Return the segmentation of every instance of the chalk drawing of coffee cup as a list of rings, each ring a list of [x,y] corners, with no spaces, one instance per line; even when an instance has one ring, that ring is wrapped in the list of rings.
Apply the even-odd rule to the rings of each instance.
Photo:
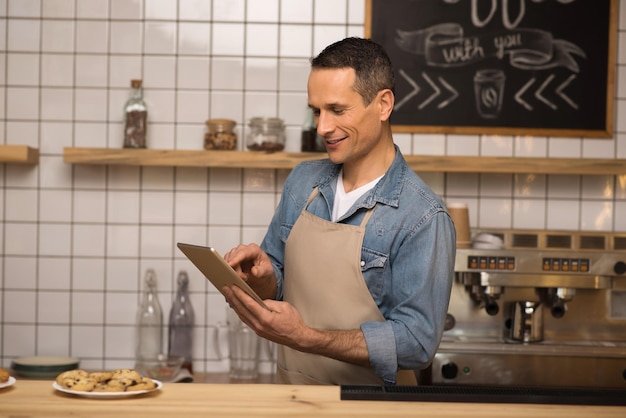
[[[502,105],[505,80],[505,75],[503,71],[495,69],[484,69],[476,72],[474,79],[474,87],[477,110],[480,116],[484,118],[491,119],[497,118],[500,113]]]

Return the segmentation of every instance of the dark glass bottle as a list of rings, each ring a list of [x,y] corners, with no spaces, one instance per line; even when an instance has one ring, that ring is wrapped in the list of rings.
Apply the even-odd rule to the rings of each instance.
[[[192,373],[192,358],[193,336],[195,321],[194,311],[189,296],[189,280],[186,271],[180,271],[177,280],[177,290],[175,298],[172,305],[169,317],[169,336],[168,355],[175,356],[184,357],[184,361],[182,367]]]
[[[322,137],[318,135],[313,112],[311,108],[307,107],[305,121],[302,127],[301,136],[301,152],[326,152],[326,150]]]
[[[314,116],[312,110],[307,106],[305,120],[302,126],[301,135],[301,152],[312,152],[316,151],[317,130],[315,124]]]
[[[148,269],[144,279],[144,285],[143,296],[139,308],[136,321],[137,326],[136,339],[136,357],[138,361],[144,359],[155,359],[161,354],[163,345],[163,318],[162,309],[158,299],[156,274],[153,269]]]
[[[131,96],[124,106],[124,120],[125,124],[124,133],[124,148],[146,148],[147,114],[147,106],[143,99],[142,80],[135,79],[131,81],[132,92],[131,90]]]

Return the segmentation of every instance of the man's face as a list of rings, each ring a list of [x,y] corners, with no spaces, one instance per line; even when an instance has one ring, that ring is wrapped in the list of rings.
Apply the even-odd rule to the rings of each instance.
[[[322,136],[330,159],[336,164],[355,162],[366,158],[369,153],[379,144],[382,130],[382,124],[379,100],[379,94],[369,105],[365,106],[362,96],[353,89],[355,78],[355,71],[351,67],[341,69],[313,69],[309,75],[308,86],[308,101],[314,113],[316,121],[318,134]]]

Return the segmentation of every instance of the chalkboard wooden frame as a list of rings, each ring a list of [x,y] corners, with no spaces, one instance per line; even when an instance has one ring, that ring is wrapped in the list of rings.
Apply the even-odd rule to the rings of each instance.
[[[515,86],[516,95],[509,96],[509,117],[505,112],[500,93],[497,117],[489,114],[489,110],[479,109],[479,73],[491,73],[486,85],[495,86],[500,71],[481,71],[475,67],[465,70],[456,65],[453,77],[462,77],[466,84],[464,100],[474,95],[471,107],[467,103],[455,113],[436,113],[432,109],[429,118],[424,112],[417,116],[416,108],[434,109],[447,104],[444,100],[453,101],[459,96],[458,90],[446,82],[447,76],[438,78],[436,74],[445,74],[446,67],[427,67],[424,49],[428,48],[424,37],[432,36],[431,28],[440,28],[445,33],[434,34],[444,37],[459,27],[451,14],[443,12],[455,6],[457,1],[429,0],[365,0],[365,36],[383,45],[393,61],[396,74],[396,107],[391,119],[394,132],[469,134],[603,138],[612,138],[614,130],[614,105],[618,0],[610,0],[603,11],[591,19],[598,19],[583,29],[591,39],[606,39],[608,44],[599,43],[601,52],[595,48],[587,47],[588,52],[584,58],[596,54],[594,62],[602,65],[591,65],[570,51],[571,59],[582,61],[592,72],[588,80],[574,70],[569,78],[563,76],[565,64],[552,71],[560,71],[561,80],[544,76],[546,68],[532,69],[523,74],[542,74],[532,78],[535,91],[531,98],[531,81]],[[538,32],[547,33],[551,41],[572,45],[567,39],[556,39],[559,25],[561,29],[579,25],[579,21],[562,23],[559,15],[553,22],[541,21],[544,12],[533,17],[530,27],[501,29],[501,33],[526,32],[519,36],[534,35]],[[554,107],[560,98],[558,112],[565,112],[558,122],[554,110],[539,102],[539,87],[553,81],[553,99],[544,100],[545,104]],[[509,0],[496,0],[480,3],[475,10],[472,2],[472,20],[476,10],[487,5],[504,9]],[[573,79],[588,90],[579,94],[576,101],[569,97],[572,86],[568,84]],[[490,28],[491,34],[481,37],[480,33],[464,35],[461,28],[461,37],[469,49],[468,39],[496,38],[489,36],[499,29]],[[506,123],[506,118],[521,118],[526,112],[522,106],[527,106],[537,113],[529,119]],[[553,8],[559,1],[532,3],[535,8],[541,5]],[[603,4],[602,2],[576,2],[578,7]],[[412,75],[400,71],[405,64],[413,69]],[[465,2],[466,9],[471,0],[462,0],[458,7]],[[399,27],[399,21],[410,22],[404,27]],[[519,7],[523,3],[529,0],[515,0]],[[459,16],[465,26],[469,26],[465,18]],[[469,107],[475,115],[468,119]],[[555,25],[555,35],[553,40],[551,26]],[[410,115],[406,110],[410,102],[412,106]],[[473,80],[473,91],[467,86]],[[530,5],[525,10],[530,18]],[[423,94],[417,103],[417,93]],[[516,68],[514,74],[520,74],[520,70]],[[399,111],[399,104],[406,107]],[[422,63],[416,63],[419,58],[423,59]],[[406,92],[398,91],[404,86]],[[502,10],[502,21],[506,17]],[[583,111],[576,116],[575,111]],[[501,53],[498,58],[503,62]]]

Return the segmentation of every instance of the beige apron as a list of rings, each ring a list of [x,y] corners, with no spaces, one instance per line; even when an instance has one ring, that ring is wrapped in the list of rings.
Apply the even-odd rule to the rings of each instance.
[[[287,239],[285,250],[284,289],[284,301],[291,303],[297,309],[308,326],[320,329],[358,329],[363,322],[385,320],[371,295],[360,270],[362,244],[366,225],[374,209],[368,211],[360,226],[355,226],[327,221],[311,214],[306,209],[318,192],[314,189]],[[303,353],[284,346],[278,346],[277,375],[279,383],[300,384],[383,384],[382,380],[369,368],[313,354]],[[398,372],[397,385],[416,385],[415,372],[408,370]]]

